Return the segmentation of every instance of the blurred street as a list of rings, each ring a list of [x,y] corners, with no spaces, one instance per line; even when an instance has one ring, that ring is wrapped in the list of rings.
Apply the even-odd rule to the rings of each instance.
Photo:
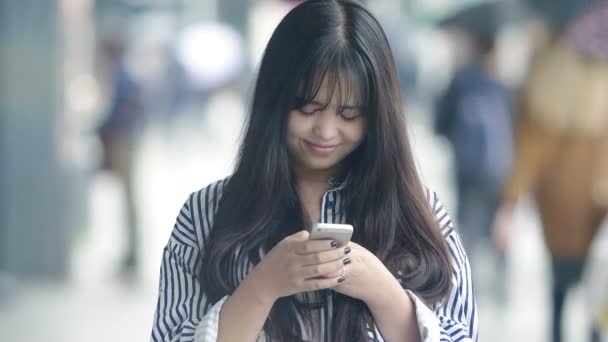
[[[142,270],[137,280],[121,279],[114,274],[123,246],[122,224],[114,219],[121,216],[118,190],[110,177],[97,176],[89,202],[92,220],[88,231],[79,232],[69,281],[65,284],[33,280],[17,284],[7,311],[0,312],[0,330],[5,341],[45,341],[49,342],[104,341],[142,341],[148,339],[156,300],[159,263],[162,249],[169,235],[179,208],[189,193],[227,174],[235,152],[231,148],[239,133],[239,125],[227,126],[226,122],[235,123],[239,120],[218,120],[230,116],[237,118],[241,115],[233,99],[225,97],[224,102],[216,104],[225,108],[233,107],[232,111],[207,113],[206,129],[201,127],[202,122],[180,122],[174,133],[174,140],[167,143],[161,130],[152,128],[145,136],[139,148],[137,175],[138,187],[137,197],[145,231],[141,242]],[[516,210],[516,236],[510,254],[509,300],[507,305],[498,307],[488,298],[480,294],[478,301],[480,318],[480,341],[546,341],[546,336],[549,299],[547,292],[547,261],[536,216],[529,206],[528,200]],[[453,189],[449,186],[447,156],[444,142],[432,136],[424,116],[416,114],[410,120],[415,139],[414,144],[422,172],[428,186],[438,192],[449,209],[453,207]],[[566,341],[584,341],[585,310],[581,292],[577,290],[567,301]]]
[[[230,174],[262,52],[277,23],[298,0],[59,0],[40,3],[32,0],[0,0],[0,170],[0,342],[149,341],[157,298],[161,256],[182,205],[190,193]],[[384,27],[395,58],[410,136],[423,182],[438,195],[456,223],[459,197],[459,157],[490,155],[484,162],[507,174],[516,169],[511,163],[511,141],[518,95],[524,88],[534,52],[549,40],[539,18],[557,26],[568,23],[585,0],[522,0],[514,1],[466,0],[363,0]],[[502,342],[521,341],[550,342],[552,309],[551,258],[531,193],[535,190],[532,180],[515,206],[503,296],[496,290],[496,251],[489,235],[491,222],[475,221],[484,229],[468,231],[480,248],[473,261],[481,341]],[[598,119],[583,122],[579,107],[592,111],[608,103],[608,36],[599,34],[604,17],[575,26],[568,39],[589,58],[594,54],[606,57],[595,69],[555,67],[569,75],[592,75],[587,83],[539,81],[537,95],[552,108],[566,108],[558,100],[578,100],[574,117],[548,118],[565,129],[581,122],[581,129],[608,131],[608,115],[598,109]],[[608,274],[608,252],[593,267],[594,283],[585,278],[565,299],[563,342],[587,342],[592,317],[588,298],[595,298],[596,319],[608,329],[608,291],[604,290]],[[595,197],[608,199],[608,160],[596,170]],[[452,127],[441,133],[437,121],[443,98]],[[591,254],[608,250],[608,219],[602,225],[603,239],[598,239]],[[501,15],[492,18],[463,10],[487,4]],[[541,91],[561,83],[580,87],[580,100],[558,85],[546,94]],[[469,168],[481,179],[480,158],[469,158]],[[494,91],[501,86],[508,104],[501,107]],[[572,224],[567,240],[581,235],[581,225]],[[560,165],[592,169],[573,160]],[[483,121],[493,127],[476,135]],[[485,208],[493,220],[498,206]],[[480,194],[498,194],[481,185]],[[471,209],[474,219],[486,216]],[[480,202],[490,197],[472,196]],[[546,172],[534,181],[546,180]],[[593,292],[584,285],[595,284]]]

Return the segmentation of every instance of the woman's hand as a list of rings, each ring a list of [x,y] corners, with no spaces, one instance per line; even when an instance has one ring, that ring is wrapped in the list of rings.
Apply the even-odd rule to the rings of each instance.
[[[382,336],[387,341],[421,341],[416,314],[415,305],[400,283],[379,259],[371,251],[351,241],[348,246],[353,250],[349,256],[352,262],[347,265],[345,275],[346,280],[333,289],[337,292],[361,300],[367,305]]]
[[[396,280],[389,270],[385,266],[372,252],[354,242],[349,242],[348,247],[352,250],[349,256],[351,261],[345,267],[345,281],[334,288],[335,291],[354,298],[360,299],[370,306],[384,300],[382,297],[382,290],[395,285]]]
[[[261,300],[268,302],[273,302],[280,298],[297,293],[334,287],[339,284],[341,270],[344,264],[345,254],[345,248],[337,248],[337,244],[329,240],[308,240],[309,233],[304,230],[283,239],[273,248],[250,273],[251,277],[248,276]]]

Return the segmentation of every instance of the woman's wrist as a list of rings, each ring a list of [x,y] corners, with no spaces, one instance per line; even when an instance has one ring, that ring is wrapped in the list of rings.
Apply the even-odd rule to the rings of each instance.
[[[413,301],[397,280],[391,276],[388,281],[379,286],[382,290],[377,292],[373,299],[366,303],[381,333],[385,340],[404,341],[420,341],[421,339],[417,324],[415,303]]]
[[[276,294],[272,293],[271,288],[263,283],[264,277],[261,276],[256,268],[251,270],[242,283],[240,287],[245,291],[261,305],[266,306],[272,307],[275,301],[279,298]]]
[[[378,268],[380,272],[379,276],[377,276],[377,286],[375,286],[368,292],[364,298],[361,298],[370,309],[380,309],[391,303],[392,299],[397,292],[398,291],[404,291],[398,281],[393,275],[379,259],[377,259],[378,264]]]
[[[261,331],[274,303],[271,296],[264,291],[264,284],[259,282],[256,274],[252,270],[226,302],[220,311],[218,341],[248,341],[255,340]]]
[[[404,295],[407,296],[406,292],[401,286],[401,285],[392,275],[387,269],[388,276],[387,274],[386,281],[382,285],[377,287],[378,288],[366,298],[365,297],[364,301],[371,311],[378,311],[385,310],[389,306],[393,305],[395,301]]]

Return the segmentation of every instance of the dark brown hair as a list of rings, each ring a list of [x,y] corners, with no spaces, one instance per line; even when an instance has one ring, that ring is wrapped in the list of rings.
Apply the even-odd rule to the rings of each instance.
[[[303,222],[302,214],[286,144],[287,119],[289,111],[312,100],[325,77],[336,87],[347,87],[348,91],[339,93],[353,94],[363,106],[367,121],[367,135],[362,144],[347,158],[348,184],[343,191],[342,209],[346,212],[347,221],[355,227],[353,240],[373,252],[402,283],[404,288],[412,290],[429,303],[437,303],[446,297],[451,288],[451,274],[450,259],[446,245],[428,202],[413,159],[402,109],[396,68],[386,36],[377,20],[360,4],[350,1],[311,0],[303,2],[285,17],[274,32],[263,54],[248,120],[235,169],[224,190],[202,261],[201,282],[210,301],[215,302],[236,289],[241,279],[234,275],[236,267],[250,262],[254,265],[260,261],[259,249],[267,252],[283,238],[301,229]],[[331,327],[336,341],[362,341],[368,338],[368,327],[373,327],[371,313],[362,301],[338,294],[334,303],[334,315]],[[307,318],[319,303],[302,302],[291,296],[277,300],[263,329],[272,340],[302,340],[297,315]]]

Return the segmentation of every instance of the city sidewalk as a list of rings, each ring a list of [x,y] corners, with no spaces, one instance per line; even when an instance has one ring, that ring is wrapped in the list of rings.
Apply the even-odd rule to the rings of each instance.
[[[9,307],[0,310],[0,341],[15,341],[76,342],[81,341],[148,341],[155,305],[161,252],[168,238],[178,211],[188,194],[217,179],[223,178],[229,171],[235,151],[234,144],[240,129],[238,106],[228,110],[221,110],[222,116],[207,116],[205,121],[186,117],[177,125],[171,141],[166,139],[166,134],[157,127],[149,130],[141,145],[137,173],[139,212],[142,216],[142,267],[138,279],[127,280],[116,278],[115,273],[124,243],[121,228],[120,190],[111,177],[105,175],[97,176],[91,190],[90,205],[91,224],[76,235],[73,257],[73,274],[68,282],[37,281],[19,282]],[[480,341],[546,341],[547,319],[549,312],[549,298],[547,290],[547,257],[542,242],[537,218],[529,201],[523,201],[516,213],[516,236],[510,257],[509,295],[511,299],[506,307],[498,307],[488,298],[479,298]],[[422,115],[412,115],[413,142],[425,182],[440,195],[450,212],[454,213],[454,195],[449,180],[448,168],[450,164],[445,144],[431,135]],[[585,341],[584,334],[585,311],[581,291],[577,291],[566,303],[567,316],[565,341]],[[223,101],[222,107],[235,104]]]

